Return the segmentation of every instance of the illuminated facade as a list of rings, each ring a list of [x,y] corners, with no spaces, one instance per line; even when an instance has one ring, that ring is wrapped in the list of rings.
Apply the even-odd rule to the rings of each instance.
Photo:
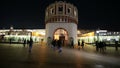
[[[42,38],[45,42],[45,38],[46,34],[45,29],[11,29],[13,30],[9,29],[2,29],[4,30],[0,30],[0,42],[9,42],[9,39],[12,38],[12,42],[23,42],[23,39],[29,40],[32,34],[32,37],[34,42],[38,42],[41,41]],[[120,32],[112,32],[105,30],[96,30],[98,31],[94,30],[84,30],[80,29],[82,30],[77,30],[77,36],[76,40],[80,39],[80,41],[84,40],[86,44],[87,43],[95,43],[95,41],[105,41],[111,44],[115,41],[113,40],[119,41],[120,43]],[[56,35],[59,35],[59,31],[61,34],[61,32],[65,34],[63,35],[67,35],[67,34],[67,32],[64,32],[66,31],[59,29],[61,30],[57,30],[55,33],[54,37],[55,39],[59,39],[60,38]],[[65,40],[67,37],[69,36],[66,36]]]
[[[44,39],[45,35],[45,29],[13,29],[9,28],[11,29],[6,29],[0,30],[0,42],[9,42],[10,38],[11,39],[13,43],[14,42],[22,43],[24,39],[27,40],[29,40],[31,36],[34,42],[38,42],[42,40],[40,39]]]
[[[87,32],[83,34],[82,32],[82,34],[78,36],[78,39],[84,40],[86,43],[95,43],[95,41],[105,41],[105,42],[110,44],[114,44],[115,41],[119,41],[120,44],[120,32],[112,32],[105,30],[92,30],[94,31]]]
[[[0,30],[0,42],[9,42],[9,39],[12,39],[12,42],[23,42],[23,39],[29,40],[30,38],[31,37],[32,37],[34,42],[38,42],[42,39],[46,42],[50,41],[49,39],[51,38],[51,40],[53,39],[57,39],[57,40],[61,38],[68,43],[69,43],[71,39],[71,37],[74,42],[74,44],[77,44],[77,41],[78,39],[86,41],[84,42],[87,43],[94,43],[96,40],[101,41],[105,41],[120,40],[120,32],[109,32],[106,30],[96,30],[98,31],[94,30],[90,31],[91,30],[77,30],[78,18],[78,11],[76,7],[72,4],[61,1],[57,1],[59,2],[56,2],[48,6],[45,11],[45,27],[46,25],[45,29],[15,29],[12,27],[9,28],[11,29],[6,29]]]
[[[78,12],[77,8],[73,5],[72,4],[61,1],[57,1],[59,2],[56,2],[50,5],[46,8],[45,20],[46,28],[46,40],[49,38],[54,39],[58,39],[62,38],[64,41],[69,42],[69,41],[71,37],[74,42],[74,44],[77,44],[77,38],[76,40],[77,36],[77,32],[78,16]]]

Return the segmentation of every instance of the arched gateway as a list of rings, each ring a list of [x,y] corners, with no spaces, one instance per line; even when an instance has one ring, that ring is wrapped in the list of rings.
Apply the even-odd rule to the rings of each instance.
[[[60,1],[56,2],[55,3],[48,6],[46,10],[45,18],[46,30],[46,40],[47,42],[48,38],[54,39],[58,39],[62,38],[64,41],[66,46],[67,43],[68,44],[70,39],[72,38],[74,42],[74,44],[77,44],[77,32],[78,16],[78,12],[77,8],[73,5],[72,4]]]
[[[63,40],[68,40],[68,32],[63,28],[59,28],[57,29],[56,29],[54,33],[53,38],[59,40],[61,38],[65,39]]]

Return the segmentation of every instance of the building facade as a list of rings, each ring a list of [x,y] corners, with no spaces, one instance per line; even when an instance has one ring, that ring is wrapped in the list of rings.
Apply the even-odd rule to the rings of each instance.
[[[30,37],[32,37],[33,41],[36,42],[40,42],[42,38],[43,40],[45,37],[45,29],[13,29],[13,26],[11,30],[11,26],[10,29],[4,29],[0,30],[0,42],[10,42],[11,39],[11,42],[19,43],[23,43],[24,40],[30,40]]]
[[[45,43],[46,41],[45,42],[46,36],[46,29],[11,29],[13,30],[9,29],[1,29],[0,32],[0,42],[9,42],[9,39],[12,39],[12,42],[17,42],[22,43],[23,41],[23,39],[29,40],[32,35],[32,37],[34,42],[39,42],[43,39]],[[81,30],[77,30],[76,34],[77,32],[77,38],[75,38],[77,42],[79,39],[81,43],[82,39],[83,41],[84,39],[85,43],[95,43],[95,41],[105,41],[105,42],[110,44],[114,44],[114,41],[119,41],[120,44],[120,32],[111,31],[103,30],[87,30],[79,29]],[[56,32],[56,36],[58,32],[59,34],[59,31],[62,32],[64,31],[59,30]],[[60,37],[55,37],[56,39]],[[67,34],[66,32],[65,34]]]
[[[82,33],[80,33],[82,34],[78,36],[78,39],[86,41],[84,42],[87,43],[95,43],[95,41],[103,41],[107,43],[108,44],[115,44],[115,41],[119,41],[120,44],[120,32],[111,31],[105,30],[93,30],[88,32]],[[85,29],[85,31],[86,31],[86,30]]]
[[[69,44],[72,40],[74,43],[74,45],[77,44],[78,39],[86,41],[84,42],[87,43],[94,43],[96,41],[110,41],[111,44],[111,41],[115,40],[120,41],[120,32],[112,32],[105,30],[80,30],[82,29],[78,30],[77,28],[78,20],[78,11],[76,7],[72,4],[61,1],[57,1],[59,2],[56,2],[48,6],[45,11],[45,27],[46,25],[45,29],[15,29],[12,27],[9,28],[11,29],[1,29],[0,32],[0,42],[9,42],[9,39],[12,39],[12,42],[23,42],[23,39],[29,40],[30,38],[31,37],[32,37],[34,42],[38,42],[42,40],[41,39],[45,41],[47,44],[49,40],[50,41],[54,39],[58,39],[57,40],[61,39],[66,43],[64,44]]]
[[[69,43],[70,40],[74,41],[74,44],[77,44],[77,38],[76,40],[77,36],[77,32],[78,16],[78,12],[77,8],[73,5],[72,4],[61,1],[57,1],[59,2],[56,2],[50,5],[46,8],[45,20],[46,28],[46,40],[49,38],[54,39],[58,39],[62,38],[66,43]]]

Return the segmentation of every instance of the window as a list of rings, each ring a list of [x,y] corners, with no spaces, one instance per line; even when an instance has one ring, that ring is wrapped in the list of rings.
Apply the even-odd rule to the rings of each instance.
[[[61,5],[58,9],[58,11],[62,12],[63,11],[63,7]]]
[[[69,14],[71,12],[71,8],[68,8],[67,12],[68,11]]]
[[[50,11],[51,11],[51,14],[54,14],[54,9],[52,7]]]
[[[76,11],[74,9],[74,14],[76,17]]]
[[[63,6],[59,6],[58,9],[59,14],[62,14],[63,12]]]

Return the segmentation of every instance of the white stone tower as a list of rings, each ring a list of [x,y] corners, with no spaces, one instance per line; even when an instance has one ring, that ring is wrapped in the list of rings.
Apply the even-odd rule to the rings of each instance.
[[[74,42],[74,44],[77,44],[77,32],[78,16],[78,11],[76,7],[72,4],[61,1],[57,1],[59,2],[56,2],[50,5],[46,8],[45,18],[46,30],[46,43],[49,38],[54,39],[58,39],[62,38],[65,42],[65,44],[67,43],[72,39]]]

